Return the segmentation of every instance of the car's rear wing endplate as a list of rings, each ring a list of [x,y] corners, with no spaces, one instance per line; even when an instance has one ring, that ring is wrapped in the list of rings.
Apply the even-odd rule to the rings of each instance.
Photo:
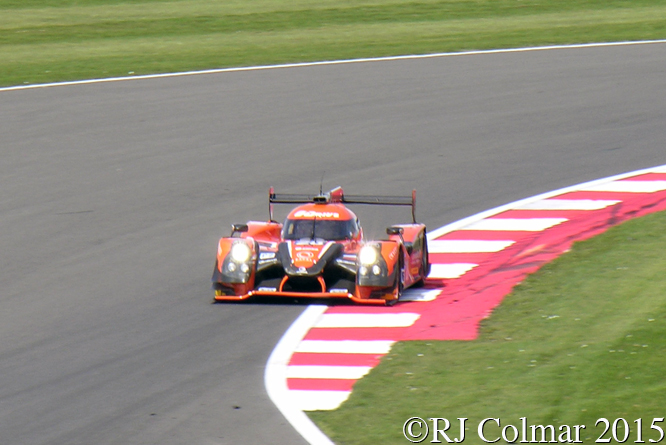
[[[328,192],[315,195],[311,194],[276,194],[271,186],[269,190],[269,206],[270,220],[273,220],[273,203],[286,204],[326,203],[362,204],[375,205],[411,206],[413,222],[416,223],[415,212],[416,194],[416,190],[412,190],[411,196],[362,195],[344,195],[342,188],[338,187]]]

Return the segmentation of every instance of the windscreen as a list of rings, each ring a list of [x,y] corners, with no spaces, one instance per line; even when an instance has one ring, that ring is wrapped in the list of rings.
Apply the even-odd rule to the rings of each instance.
[[[318,238],[321,239],[334,241],[350,239],[359,231],[354,220],[334,220],[312,219],[287,219],[283,228],[283,238],[287,240],[314,239]]]

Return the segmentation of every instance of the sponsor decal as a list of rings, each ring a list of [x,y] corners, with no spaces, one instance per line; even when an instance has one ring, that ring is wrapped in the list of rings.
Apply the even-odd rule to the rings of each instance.
[[[257,290],[261,292],[277,292],[277,288],[271,287],[259,287]]]
[[[336,212],[322,212],[314,211],[298,210],[294,215],[295,218],[340,218],[340,214]]]
[[[260,260],[271,259],[275,258],[276,254],[277,253],[271,252],[262,252],[264,253],[260,253]]]
[[[314,253],[309,251],[298,251],[296,254],[296,258],[300,260],[307,261],[311,261],[314,257]]]
[[[295,247],[296,251],[304,251],[317,252],[321,249],[317,247],[312,247],[306,246],[298,245]]]
[[[295,246],[300,249],[307,250],[318,250],[318,248],[316,247],[303,247],[306,246],[320,246],[324,244],[325,243],[321,240],[317,240],[303,239],[304,240],[299,240],[294,242]]]

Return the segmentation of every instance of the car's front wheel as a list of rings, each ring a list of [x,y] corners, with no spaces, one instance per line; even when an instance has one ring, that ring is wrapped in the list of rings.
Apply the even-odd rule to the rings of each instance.
[[[395,275],[395,280],[393,286],[393,292],[394,298],[390,300],[386,300],[386,305],[391,306],[398,302],[401,296],[404,289],[403,277],[404,275],[404,268],[402,258],[399,263],[398,268]]]

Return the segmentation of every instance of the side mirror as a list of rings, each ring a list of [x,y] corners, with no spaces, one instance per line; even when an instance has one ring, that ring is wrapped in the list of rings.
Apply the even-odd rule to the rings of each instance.
[[[404,231],[404,229],[400,227],[389,227],[386,229],[386,233],[389,235],[402,235]]]
[[[249,228],[247,224],[233,224],[232,227],[232,236],[236,233],[243,233],[248,232]]]

